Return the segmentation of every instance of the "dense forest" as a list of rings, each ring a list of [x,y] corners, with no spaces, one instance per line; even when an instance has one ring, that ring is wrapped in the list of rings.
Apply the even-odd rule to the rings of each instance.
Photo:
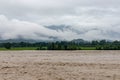
[[[15,48],[20,48],[18,47],[22,48],[26,48],[25,47],[29,48],[30,47],[34,47],[34,49],[39,50],[85,50],[83,49],[90,50],[120,50],[120,41],[114,41],[100,40],[101,41],[97,41],[83,42],[68,41],[63,41],[49,42],[38,42],[34,43],[26,42],[16,42],[18,43],[12,42],[0,43],[0,48],[4,48],[8,49]]]

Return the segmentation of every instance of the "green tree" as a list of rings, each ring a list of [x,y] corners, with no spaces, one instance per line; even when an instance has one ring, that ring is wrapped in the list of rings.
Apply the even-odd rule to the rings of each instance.
[[[7,42],[9,43],[4,43],[4,47],[7,49],[11,49],[11,45],[12,47],[11,43]]]

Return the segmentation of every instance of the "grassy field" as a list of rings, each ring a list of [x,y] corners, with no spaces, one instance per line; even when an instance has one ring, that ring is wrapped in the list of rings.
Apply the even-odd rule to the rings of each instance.
[[[96,47],[80,47],[82,51],[83,50],[96,50]]]
[[[2,51],[7,50],[35,50],[39,47],[17,47],[9,49],[4,48],[0,48],[1,51],[4,50]],[[83,50],[96,50],[96,48],[94,47],[80,47],[82,51]]]

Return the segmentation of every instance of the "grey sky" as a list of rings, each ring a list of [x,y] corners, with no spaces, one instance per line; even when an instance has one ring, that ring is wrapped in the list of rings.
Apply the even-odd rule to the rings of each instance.
[[[0,0],[0,38],[3,39],[11,39],[17,38],[20,36],[27,39],[36,39],[49,40],[51,36],[63,40],[71,40],[77,38],[82,38],[87,40],[100,39],[120,40],[120,4],[120,0]],[[60,24],[69,25],[69,27],[62,30],[54,30],[46,27],[44,26],[55,25],[62,25]]]

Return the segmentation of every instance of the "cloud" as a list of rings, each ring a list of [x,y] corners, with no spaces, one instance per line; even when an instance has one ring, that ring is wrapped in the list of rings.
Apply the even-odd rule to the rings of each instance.
[[[15,39],[20,38],[29,39],[44,40],[53,40],[52,37],[55,37],[59,39],[60,40],[65,40],[63,39],[69,40],[72,34],[74,36],[73,34],[76,34],[74,33],[73,32],[69,30],[63,31],[58,31],[50,29],[47,28],[41,25],[34,23],[26,21],[22,21],[14,19],[10,20],[5,16],[4,15],[0,15],[0,27],[1,25],[0,29],[1,27],[0,32],[0,38],[3,39]]]
[[[5,39],[17,38],[21,37],[27,39],[33,39],[50,40],[55,39],[66,40],[70,40],[78,38],[87,39],[85,40],[101,39],[120,40],[120,31],[119,33],[120,27],[120,22],[119,24],[120,18],[120,1],[118,0],[99,0],[101,1],[95,0],[90,0],[92,1],[86,0],[38,0],[0,0],[0,38]],[[48,28],[45,26],[50,26],[53,25],[57,25],[52,27],[58,27],[58,30],[52,29],[53,28]],[[63,27],[65,26],[58,26],[62,24],[69,27],[65,28]],[[59,27],[62,27],[63,29],[64,30],[60,30]]]

